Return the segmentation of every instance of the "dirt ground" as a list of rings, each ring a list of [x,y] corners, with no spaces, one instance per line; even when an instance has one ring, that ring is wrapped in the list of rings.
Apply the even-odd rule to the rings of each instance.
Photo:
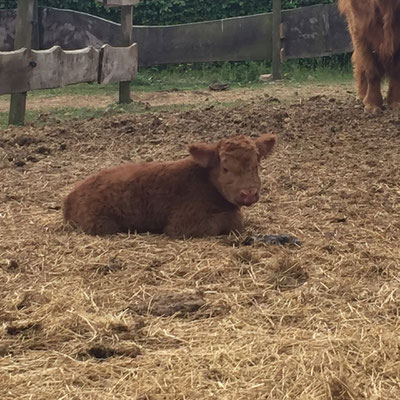
[[[323,84],[311,83],[306,86],[293,84],[288,85],[271,83],[254,89],[238,88],[220,92],[216,91],[204,90],[187,91],[175,89],[152,92],[132,92],[132,97],[134,101],[144,103],[152,107],[174,105],[192,105],[194,106],[206,103],[229,103],[237,101],[254,101],[265,95],[274,96],[278,96],[282,100],[290,99],[294,96],[298,96],[299,90],[302,96],[311,96],[316,92],[321,92],[323,86],[325,95],[332,95],[338,98],[345,98],[347,93],[352,93],[352,85],[348,83],[327,86]],[[117,94],[113,95],[110,94],[106,95],[73,95],[51,96],[44,97],[28,95],[27,104],[27,109],[33,111],[48,111],[55,108],[66,107],[74,108],[78,107],[87,108],[105,108],[117,101]],[[0,96],[0,112],[9,112],[9,96]]]
[[[279,93],[252,96],[230,109],[200,103],[194,110],[106,116],[101,119],[8,129],[0,132],[0,399],[124,399],[313,400],[317,399],[354,400],[400,399],[400,201],[400,117],[387,111],[377,118],[366,115],[347,87],[311,87],[289,90],[290,97]],[[301,247],[265,245],[242,246],[240,237],[222,237],[179,241],[156,235],[120,235],[103,238],[87,236],[63,224],[61,210],[62,199],[78,180],[101,168],[132,160],[175,159],[185,156],[188,142],[213,141],[235,134],[258,134],[275,131],[280,139],[275,154],[263,163],[263,189],[260,202],[245,210],[247,231],[242,235],[278,233],[292,234],[302,240]]]

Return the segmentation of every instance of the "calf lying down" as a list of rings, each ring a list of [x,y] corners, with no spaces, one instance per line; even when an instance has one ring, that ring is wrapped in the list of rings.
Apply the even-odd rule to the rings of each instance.
[[[266,134],[254,140],[244,136],[240,136],[224,139],[215,144],[196,143],[189,147],[190,156],[182,160],[169,162],[131,163],[104,170],[80,183],[65,199],[63,211],[65,220],[76,226],[80,226],[85,233],[96,235],[104,235],[130,231],[160,233],[165,233],[172,237],[194,237],[219,235],[243,229],[240,206],[249,206],[258,201],[261,183],[258,171],[260,160],[271,153],[275,144],[276,138],[274,134]]]

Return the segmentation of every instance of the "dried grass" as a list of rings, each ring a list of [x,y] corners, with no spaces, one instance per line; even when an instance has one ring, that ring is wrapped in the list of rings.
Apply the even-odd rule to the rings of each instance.
[[[78,123],[7,129],[0,140],[0,276],[2,300],[0,307],[0,399],[10,399],[204,399],[371,400],[400,398],[399,282],[400,198],[400,122],[398,116],[387,113],[375,120],[363,115],[360,106],[351,98],[336,101],[322,97],[289,104],[269,103],[268,99],[227,110],[213,109],[115,117]],[[154,235],[121,235],[104,238],[86,236],[63,225],[59,205],[75,181],[100,168],[130,159],[164,159],[183,156],[187,142],[210,140],[241,132],[257,134],[274,129],[281,138],[275,156],[265,163],[265,187],[261,202],[247,211],[248,233],[291,233],[304,241],[301,248],[269,246],[233,247],[234,237],[176,241]]]

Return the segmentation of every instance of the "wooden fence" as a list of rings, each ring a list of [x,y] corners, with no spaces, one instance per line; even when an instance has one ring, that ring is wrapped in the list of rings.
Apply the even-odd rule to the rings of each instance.
[[[93,82],[104,83],[119,82],[119,101],[123,103],[131,103],[130,90],[130,82],[136,76],[137,68],[137,45],[132,42],[132,24],[133,6],[141,0],[97,0],[108,6],[121,8],[121,21],[119,47],[113,47],[107,44],[103,45],[98,49],[92,46],[73,50],[64,50],[57,44],[46,50],[33,50],[32,46],[37,49],[40,45],[40,35],[39,12],[37,0],[18,0],[16,14],[11,24],[14,37],[12,38],[14,51],[0,51],[0,94],[11,94],[10,103],[9,124],[25,124],[26,98],[28,90],[54,88],[82,82]]]
[[[144,66],[172,63],[254,60],[272,60],[272,39],[273,13],[265,13],[256,15],[197,23],[167,26],[133,26],[133,39],[138,44],[139,58],[139,65]],[[313,57],[342,53],[351,51],[351,42],[344,18],[339,15],[336,4],[328,4],[281,11],[281,38],[284,58],[289,59]],[[38,17],[38,40],[41,50],[57,45],[67,50],[71,50],[91,46],[99,49],[105,42],[115,47],[120,45],[120,25],[82,12],[49,8],[39,8]],[[0,51],[12,50],[15,24],[15,10],[0,11]]]
[[[25,48],[8,52],[0,52],[0,94],[9,94],[25,92],[37,89],[46,89],[55,88],[82,82],[99,83],[107,83],[133,80],[136,76],[137,68],[137,46],[135,43],[128,47],[112,47],[106,44],[98,50],[92,47],[76,50],[63,50],[58,45],[46,50],[34,50]]]

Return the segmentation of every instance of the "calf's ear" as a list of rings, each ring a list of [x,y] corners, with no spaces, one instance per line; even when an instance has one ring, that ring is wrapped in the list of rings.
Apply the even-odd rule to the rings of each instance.
[[[204,168],[209,168],[217,166],[219,157],[218,156],[217,146],[203,143],[197,143],[199,144],[194,144],[189,147],[189,151],[192,157],[196,163],[200,166]]]
[[[260,158],[263,158],[267,156],[273,151],[276,141],[276,137],[274,134],[270,133],[261,136],[256,139],[255,138],[255,143],[258,149]]]

